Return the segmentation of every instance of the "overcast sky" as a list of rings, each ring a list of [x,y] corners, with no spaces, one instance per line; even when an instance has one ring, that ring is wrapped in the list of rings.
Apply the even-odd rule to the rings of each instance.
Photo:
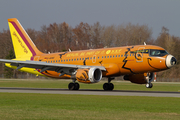
[[[81,22],[85,22],[91,25],[99,21],[101,25],[107,25],[105,26],[114,25],[118,25],[125,24],[130,22],[133,24],[146,25],[150,28],[152,28],[153,36],[155,39],[161,31],[161,28],[164,26],[168,28],[170,34],[180,37],[180,0],[0,0],[0,31],[8,29],[7,18],[17,18],[25,29],[29,28],[37,30],[40,30],[42,25],[48,25],[55,22],[58,23],[67,22],[70,26],[74,27]]]

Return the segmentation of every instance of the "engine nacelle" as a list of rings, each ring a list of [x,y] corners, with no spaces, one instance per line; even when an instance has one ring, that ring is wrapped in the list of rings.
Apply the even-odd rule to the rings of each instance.
[[[151,82],[154,80],[154,73],[145,73],[143,74],[138,74],[126,75],[124,76],[124,80],[127,80],[133,82],[131,83],[144,84],[148,83],[148,81]]]
[[[95,83],[99,82],[102,78],[102,73],[100,69],[98,68],[91,68],[89,69],[78,69],[75,78],[76,76],[76,78],[79,82],[86,83]]]

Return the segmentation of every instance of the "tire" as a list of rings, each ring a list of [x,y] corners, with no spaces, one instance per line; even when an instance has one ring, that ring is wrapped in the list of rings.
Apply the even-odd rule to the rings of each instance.
[[[80,85],[78,84],[80,83],[74,83],[75,88],[73,89],[75,90],[79,90]]]
[[[153,86],[153,84],[151,82],[149,88],[152,88]]]
[[[103,89],[106,91],[109,90],[109,84],[108,83],[104,83],[103,85]]]
[[[74,90],[75,88],[75,84],[73,83],[69,83],[68,87],[70,91],[71,90]]]
[[[113,91],[112,90],[114,89],[114,87],[113,83],[109,83],[109,90]]]

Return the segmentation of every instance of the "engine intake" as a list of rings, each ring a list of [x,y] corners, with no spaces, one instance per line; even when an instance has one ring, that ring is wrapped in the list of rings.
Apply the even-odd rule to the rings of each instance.
[[[102,78],[102,73],[100,69],[98,68],[92,68],[88,69],[78,69],[76,74],[76,78],[79,82],[86,83],[95,83],[99,82]]]

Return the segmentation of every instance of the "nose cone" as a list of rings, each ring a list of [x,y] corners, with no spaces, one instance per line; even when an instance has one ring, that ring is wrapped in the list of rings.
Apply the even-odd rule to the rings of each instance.
[[[166,58],[166,65],[169,69],[170,68],[175,65],[177,61],[175,57],[171,55],[168,55]]]

